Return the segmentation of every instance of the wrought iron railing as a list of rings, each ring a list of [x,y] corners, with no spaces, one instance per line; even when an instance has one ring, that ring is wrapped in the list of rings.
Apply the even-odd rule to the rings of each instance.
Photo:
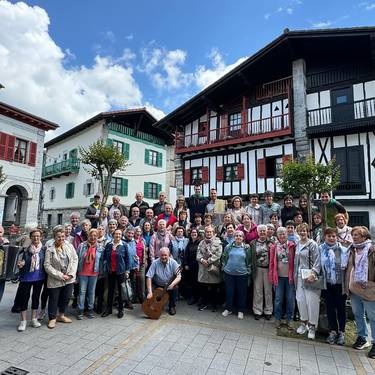
[[[76,158],[71,158],[48,166],[44,166],[43,169],[42,174],[42,178],[46,178],[63,174],[74,173],[78,173],[79,171],[80,165],[80,161]]]

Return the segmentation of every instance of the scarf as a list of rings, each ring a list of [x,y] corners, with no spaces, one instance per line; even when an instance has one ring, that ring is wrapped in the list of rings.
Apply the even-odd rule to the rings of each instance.
[[[33,272],[40,269],[40,258],[39,254],[42,248],[42,243],[40,243],[37,248],[32,243],[29,249],[30,254],[32,255],[30,268],[30,272]]]
[[[350,228],[346,225],[342,228],[338,228],[337,226],[337,236],[338,236],[340,240],[347,241],[353,242],[352,241],[351,232]]]
[[[327,281],[330,285],[331,284],[335,285],[337,281],[336,270],[336,262],[335,249],[339,249],[341,256],[341,249],[337,243],[333,245],[331,245],[326,242],[324,242],[321,246],[321,265],[324,270],[325,270]]]
[[[355,266],[353,272],[353,281],[362,285],[366,285],[368,281],[368,252],[371,245],[371,240],[366,240],[365,242],[358,244],[352,244],[355,254]],[[358,254],[357,250],[362,250],[362,254]]]

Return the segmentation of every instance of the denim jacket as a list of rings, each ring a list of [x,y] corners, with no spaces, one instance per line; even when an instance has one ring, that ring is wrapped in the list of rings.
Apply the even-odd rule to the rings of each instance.
[[[128,248],[127,244],[121,242],[116,248],[116,255],[117,265],[116,274],[120,275],[130,271],[130,262]],[[104,260],[104,269],[107,274],[111,271],[111,257],[113,245],[113,242],[109,242],[105,247],[103,256]]]
[[[85,241],[80,244],[77,250],[78,260],[78,264],[77,273],[81,272],[83,267],[84,255],[87,251],[89,247],[89,245],[87,241]],[[96,254],[95,259],[94,272],[100,272],[101,268],[101,258],[103,253],[103,249],[98,243],[96,246]]]

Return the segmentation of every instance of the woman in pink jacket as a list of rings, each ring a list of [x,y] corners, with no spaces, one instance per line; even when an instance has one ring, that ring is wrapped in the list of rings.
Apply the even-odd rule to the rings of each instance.
[[[281,324],[282,310],[284,299],[286,300],[286,312],[287,322],[286,322],[288,329],[293,329],[290,323],[293,317],[295,301],[294,270],[295,242],[287,240],[287,230],[283,227],[279,227],[277,230],[277,241],[270,247],[269,270],[269,280],[275,287],[275,303],[274,312],[276,324],[276,328],[280,328]]]
[[[249,244],[254,240],[258,238],[257,228],[256,224],[252,222],[252,216],[248,213],[244,213],[242,216],[241,220],[242,224],[238,225],[236,229],[242,232],[243,232],[244,238],[245,243]]]

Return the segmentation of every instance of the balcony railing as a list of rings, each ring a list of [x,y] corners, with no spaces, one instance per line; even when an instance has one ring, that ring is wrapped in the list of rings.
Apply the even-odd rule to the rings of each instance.
[[[344,104],[340,104],[308,111],[307,113],[308,117],[308,127],[312,130],[316,127],[324,127],[329,124],[332,131],[340,129],[344,126],[352,127],[354,125],[368,124],[371,119],[375,117],[375,97],[370,99],[367,99]],[[336,125],[333,128],[332,125]]]
[[[179,153],[200,150],[233,144],[248,142],[290,134],[291,132],[290,118],[288,113],[285,114],[248,122],[245,124],[237,124],[210,130],[203,132],[186,135],[179,133],[176,134],[176,152]]]
[[[69,159],[47,166],[43,166],[42,177],[43,179],[60,176],[61,175],[67,175],[71,173],[78,173],[79,171],[80,166],[80,162],[78,159],[74,158],[69,158]]]

